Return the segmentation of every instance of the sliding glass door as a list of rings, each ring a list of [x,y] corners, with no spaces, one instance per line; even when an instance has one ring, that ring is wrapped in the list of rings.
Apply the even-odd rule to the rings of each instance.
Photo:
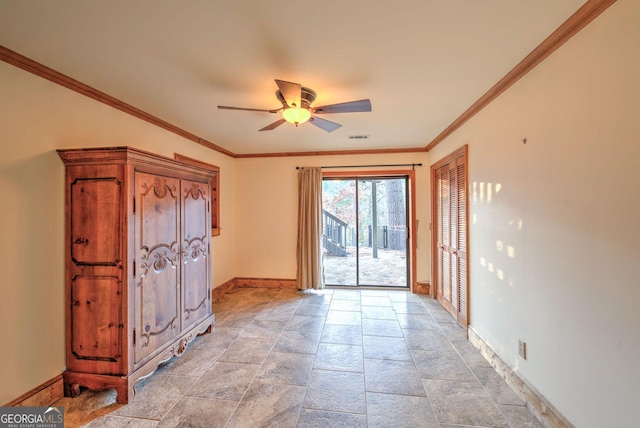
[[[409,266],[408,201],[407,194],[408,176],[391,177],[325,178],[323,182],[323,247],[324,251],[323,264],[326,285],[367,286],[408,287]]]

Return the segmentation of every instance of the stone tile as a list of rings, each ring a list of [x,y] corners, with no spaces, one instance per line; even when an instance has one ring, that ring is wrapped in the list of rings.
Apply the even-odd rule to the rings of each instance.
[[[332,301],[333,295],[333,290],[326,289],[321,291],[308,290],[301,293],[301,300],[300,306],[309,305],[328,305]]]
[[[320,340],[323,343],[337,343],[358,345],[361,346],[363,342],[363,337],[361,325],[354,326],[342,325],[333,325],[325,324]]]
[[[498,404],[498,407],[501,411],[509,423],[511,427],[526,428],[542,428],[545,426],[538,421],[536,417],[524,406]]]
[[[227,349],[218,359],[218,361],[249,363],[254,363],[261,364],[265,359],[274,344],[274,340],[268,340],[248,338],[239,337],[229,345]]]
[[[364,377],[364,373],[345,372],[321,370],[313,369],[311,375],[303,405],[305,409],[327,410],[327,411],[357,413],[366,413],[366,403]]]
[[[411,361],[412,357],[408,347],[404,338],[373,336],[364,336],[363,339],[364,358],[385,359],[407,361]]]
[[[426,330],[419,330],[405,329],[403,333],[409,349],[416,350],[428,350],[448,352],[455,352],[455,350],[450,342],[440,330],[424,329]]]
[[[397,291],[388,291],[388,295],[389,299],[393,302],[409,302],[420,303],[421,301],[420,295],[414,294],[408,291]]]
[[[243,396],[256,375],[261,368],[260,364],[231,363],[225,362],[216,362],[190,389],[186,395],[193,397],[216,399],[232,400],[239,401]]]
[[[115,416],[124,416],[160,420],[182,397],[197,379],[196,377],[180,376],[175,376],[156,374],[137,385],[137,391],[133,400],[130,399],[129,404],[118,409],[111,414]]]
[[[239,296],[238,300],[245,302],[255,302],[266,303],[270,302],[278,295],[280,290],[276,288],[245,287],[240,287],[233,290],[232,289],[230,294],[235,294]]]
[[[329,311],[326,318],[326,324],[337,325],[352,325],[361,326],[362,320],[361,313],[358,311]]]
[[[274,298],[275,299],[299,299],[303,293],[303,292],[295,288],[281,288],[283,289],[278,289],[277,288],[278,292]]]
[[[66,427],[93,427],[216,426],[327,426],[331,427],[388,426],[437,426],[441,428],[480,427],[523,427],[538,428],[542,426],[466,338],[466,331],[433,299],[399,290],[333,289],[320,291],[274,290],[242,288],[234,290],[214,304],[216,322],[212,333],[196,338],[182,357],[171,360],[139,385],[137,395],[128,406],[115,403],[115,391],[84,392],[77,398],[63,398],[54,404],[64,406]]]
[[[301,305],[295,310],[294,315],[307,316],[317,316],[324,317],[327,315],[330,306],[327,304],[322,304],[318,305]]]
[[[264,310],[268,303],[261,302],[243,301],[235,301],[233,302],[213,303],[213,311],[216,315],[216,319],[219,315],[221,316],[225,313],[229,312],[234,313],[250,314],[255,315],[259,313]]]
[[[364,335],[375,336],[403,337],[403,334],[399,324],[396,320],[388,320],[366,319],[362,319],[362,330]]]
[[[485,388],[496,403],[501,404],[520,406],[524,406],[526,402],[516,394],[510,386],[506,382],[491,366],[487,367],[472,367],[471,369],[480,383]]]
[[[396,320],[396,313],[392,307],[366,306],[362,306],[361,313],[363,319],[368,319],[391,320]]]
[[[303,408],[298,421],[297,428],[367,428],[367,416],[363,414],[342,413],[308,409]]]
[[[331,303],[329,307],[329,311],[361,311],[361,305],[359,301],[353,300],[344,300],[334,299]]]
[[[254,338],[258,338],[262,339],[269,338],[276,339],[285,326],[286,321],[271,321],[254,319],[251,323],[249,323],[243,331],[239,335],[239,337]]]
[[[284,330],[293,330],[304,331],[321,332],[324,325],[325,320],[324,316],[315,316],[293,315],[286,325]]]
[[[479,350],[474,347],[469,341],[465,339],[466,340],[452,340],[451,342],[454,347],[462,357],[468,366],[473,367],[481,367],[490,368],[491,366],[489,362],[483,357]]]
[[[285,330],[279,336],[274,346],[273,351],[280,352],[314,354],[317,352],[319,342],[320,342],[321,333],[317,332],[290,330]]]
[[[416,367],[421,378],[457,380],[466,381],[475,381],[475,377],[461,358],[456,352],[431,351],[421,350],[412,350],[411,353]]]
[[[241,328],[221,327],[216,324],[211,334],[209,334],[202,336],[202,342],[206,343],[208,346],[225,348],[229,346],[238,336],[242,330]]]
[[[467,340],[467,334],[466,330],[456,323],[439,323],[440,327],[447,338],[452,341],[457,340]]]
[[[408,329],[419,330],[430,329],[435,329],[440,330],[440,326],[436,323],[430,315],[426,314],[397,314],[397,319],[402,329]]]
[[[421,396],[426,396],[425,392],[413,362],[388,360],[365,359],[365,380],[367,392],[375,392],[406,395]]]
[[[161,373],[173,375],[182,375],[199,377],[209,369],[224,352],[225,348],[211,346],[206,342],[202,340],[197,342],[193,341],[182,356],[173,358],[160,367],[157,373]]]
[[[294,427],[298,418],[305,393],[305,387],[302,386],[254,382],[251,386],[226,426],[230,428],[236,427],[240,428],[253,427]]]
[[[361,298],[361,302],[362,306],[384,307],[393,308],[392,303],[388,296],[375,296],[363,295]]]
[[[456,323],[455,318],[446,310],[442,306],[429,306],[428,309],[430,314],[437,322],[442,323]]]
[[[73,428],[83,426],[87,428],[150,428],[157,427],[159,423],[158,421],[154,420],[138,418],[133,418],[116,416],[106,415],[95,420],[88,425],[74,425],[69,423],[66,419],[66,411],[65,413],[65,428]]]
[[[209,428],[224,427],[236,408],[238,402],[232,401],[207,399],[191,397],[183,397],[169,412],[160,422],[157,426],[158,428],[173,427],[205,427]]]
[[[420,302],[392,302],[394,308],[398,314],[420,314],[424,315],[428,314],[428,312],[424,305]]]
[[[361,296],[365,296],[384,297],[388,297],[388,292],[387,290],[375,289],[364,289],[362,290],[361,291]]]
[[[279,383],[306,386],[314,361],[314,355],[287,353],[271,352],[266,360],[262,365],[254,380],[265,383]]]
[[[386,428],[390,427],[397,428],[417,428],[421,427],[428,428],[439,428],[437,420],[427,397],[411,396],[366,392],[368,428]]]
[[[438,422],[442,424],[453,424],[504,428],[509,426],[505,418],[482,386],[476,382],[456,381],[432,379],[422,379]]]
[[[215,324],[218,327],[227,327],[238,328],[243,329],[252,321],[256,314],[255,313],[227,311],[228,312],[224,312],[216,313],[216,317]]]
[[[315,360],[314,369],[337,370],[341,371],[364,372],[364,363],[363,350],[362,346],[343,344],[320,343]]]
[[[283,308],[268,306],[255,316],[254,320],[271,321],[276,321],[287,322],[295,312],[296,308]],[[268,304],[272,306],[272,303]]]
[[[333,299],[336,300],[355,300],[360,301],[361,295],[360,290],[341,290],[335,289],[333,295]]]

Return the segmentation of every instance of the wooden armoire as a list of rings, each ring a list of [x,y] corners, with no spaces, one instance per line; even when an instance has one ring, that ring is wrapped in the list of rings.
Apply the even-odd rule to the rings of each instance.
[[[83,386],[93,390],[117,389],[117,403],[126,403],[133,398],[135,382],[152,374],[160,364],[182,354],[197,335],[211,331],[214,321],[211,304],[211,171],[130,147],[57,150],[66,167],[66,288],[66,370],[63,375],[66,395],[75,397]]]

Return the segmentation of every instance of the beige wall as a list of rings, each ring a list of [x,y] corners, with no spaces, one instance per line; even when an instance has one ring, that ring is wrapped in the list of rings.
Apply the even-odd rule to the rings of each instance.
[[[432,163],[464,144],[469,144],[470,197],[470,279],[471,327],[522,377],[551,401],[577,427],[621,427],[640,426],[638,407],[640,376],[640,327],[639,308],[640,214],[640,1],[619,0],[577,35],[430,153]],[[528,359],[524,361],[517,354],[518,338],[527,341]]]
[[[0,61],[0,187],[2,191],[0,215],[0,264],[2,275],[0,279],[0,323],[3,327],[0,340],[4,348],[0,355],[0,404],[6,403],[63,372],[65,366],[64,347],[64,167],[55,150],[61,148],[127,145],[171,157],[176,152],[221,166],[222,234],[212,240],[213,268],[213,282],[217,285],[235,276],[233,269],[233,255],[236,242],[233,238],[235,227],[233,207],[235,203],[232,184],[235,180],[235,166],[232,158],[217,153],[116,110],[4,63]]]
[[[417,280],[426,281],[430,279],[429,253],[428,208],[429,181],[428,157],[426,153],[402,154],[298,157],[261,158],[239,159],[237,167],[236,195],[237,201],[237,223],[242,226],[238,228],[238,241],[243,243],[237,248],[236,271],[242,276],[261,278],[274,278],[295,279],[296,275],[297,191],[297,166],[402,164],[409,163],[423,163],[423,167],[416,167],[416,218],[418,219]],[[350,171],[368,171],[364,167]],[[344,171],[343,168],[330,171]],[[382,170],[386,168],[374,168],[374,170]]]

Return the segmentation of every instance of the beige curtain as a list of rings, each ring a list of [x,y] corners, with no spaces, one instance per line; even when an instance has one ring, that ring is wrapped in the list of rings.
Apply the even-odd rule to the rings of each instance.
[[[321,168],[301,168],[298,172],[298,223],[297,246],[297,284],[299,290],[314,289],[320,289],[324,288],[322,270],[322,175]]]

